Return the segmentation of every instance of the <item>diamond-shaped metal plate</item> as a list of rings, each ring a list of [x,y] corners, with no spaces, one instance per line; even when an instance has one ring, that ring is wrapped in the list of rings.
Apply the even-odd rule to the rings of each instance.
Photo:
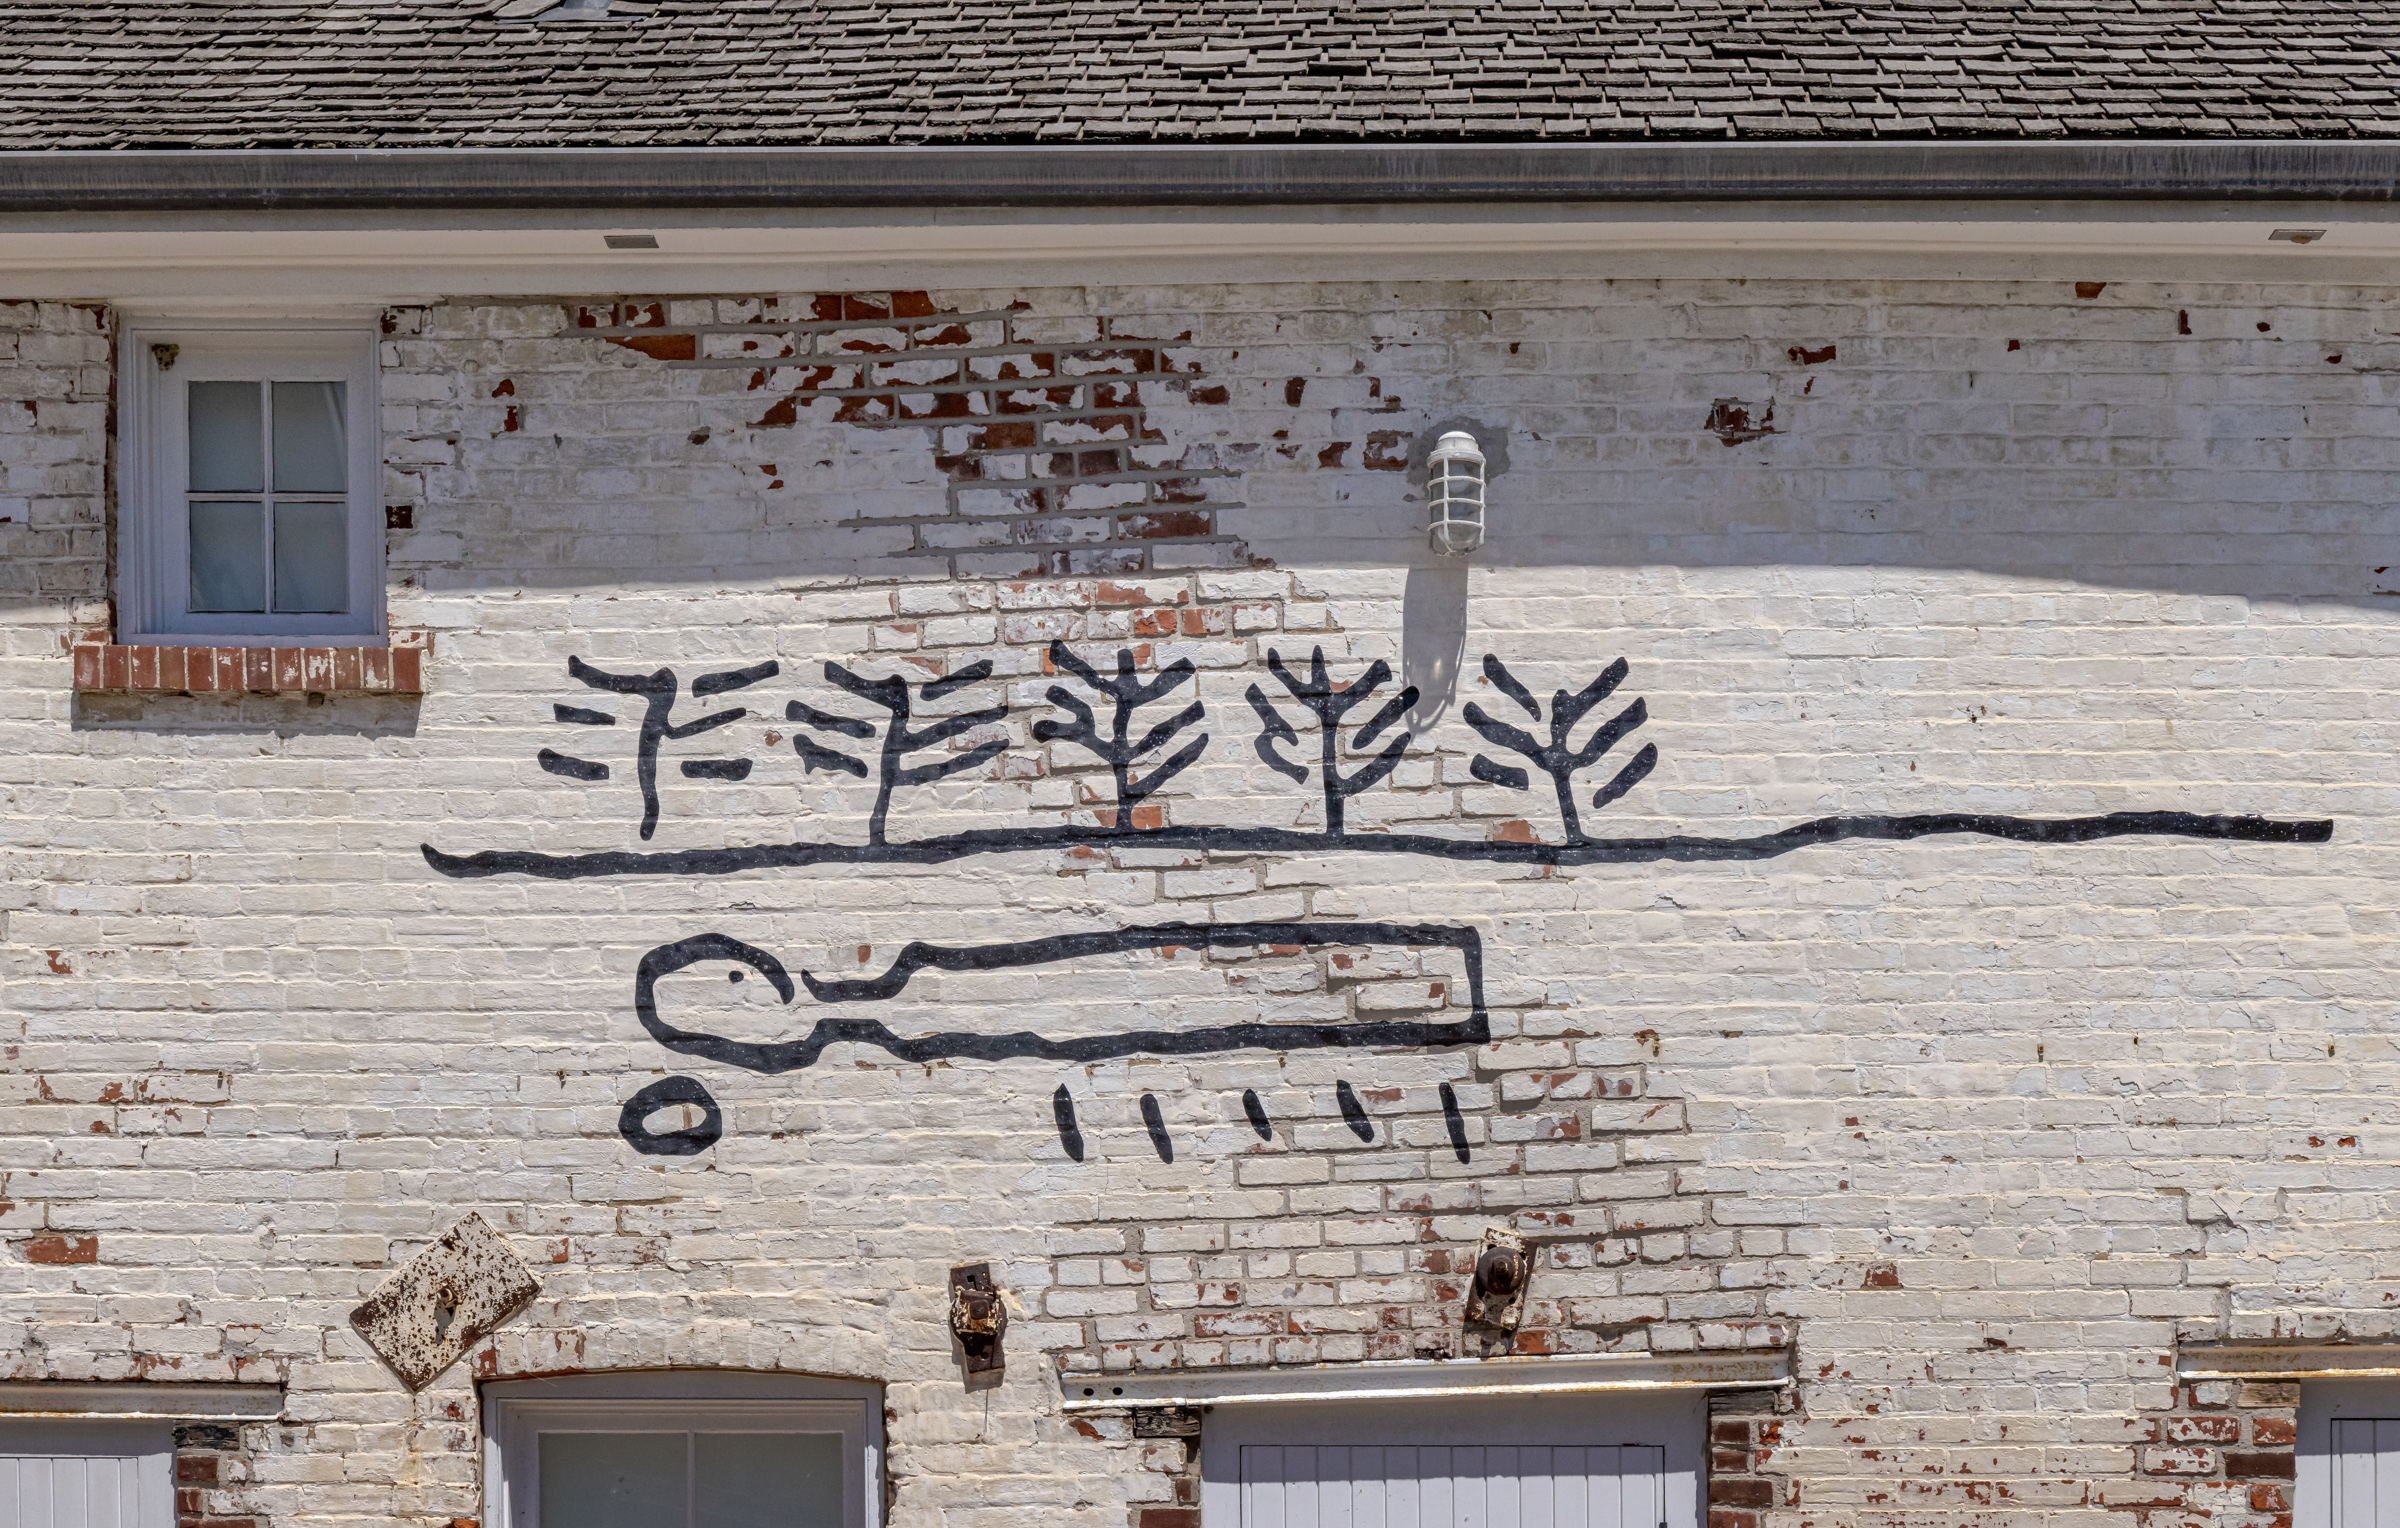
[[[354,1327],[412,1391],[421,1389],[536,1295],[542,1287],[528,1267],[480,1214],[469,1212],[429,1247],[388,1276],[350,1316]]]

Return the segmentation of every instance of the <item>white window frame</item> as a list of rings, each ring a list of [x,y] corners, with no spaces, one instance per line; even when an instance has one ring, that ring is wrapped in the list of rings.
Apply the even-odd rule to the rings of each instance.
[[[1661,1448],[1665,1528],[1699,1528],[1704,1518],[1701,1490],[1707,1426],[1705,1393],[1697,1388],[1550,1394],[1455,1394],[1422,1398],[1219,1404],[1208,1410],[1202,1428],[1202,1528],[1242,1528],[1241,1451],[1246,1445],[1645,1446]]]
[[[120,403],[118,555],[119,642],[130,645],[297,646],[305,645],[386,646],[380,416],[377,382],[378,335],[353,320],[327,321],[127,323],[119,354]],[[340,381],[346,384],[349,611],[308,614],[193,613],[189,611],[187,384],[193,380]],[[161,370],[152,346],[177,346],[174,367]]]
[[[539,1434],[543,1431],[707,1432],[794,1431],[842,1435],[844,1528],[880,1528],[883,1491],[882,1392],[873,1382],[720,1371],[682,1370],[490,1382],[481,1387],[484,1427],[484,1522],[488,1528],[539,1528]]]

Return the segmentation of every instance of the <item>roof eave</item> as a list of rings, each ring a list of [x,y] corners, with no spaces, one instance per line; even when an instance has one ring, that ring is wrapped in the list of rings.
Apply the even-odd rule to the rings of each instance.
[[[0,153],[0,213],[383,209],[395,210],[986,207],[1400,203],[2122,199],[2400,201],[2400,140],[2124,140],[1522,142],[1146,146],[1016,145],[945,147],[55,151]]]

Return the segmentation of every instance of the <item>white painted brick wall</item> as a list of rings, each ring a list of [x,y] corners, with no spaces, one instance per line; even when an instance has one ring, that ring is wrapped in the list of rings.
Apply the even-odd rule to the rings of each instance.
[[[1170,1499],[1179,1447],[1056,1416],[1054,1367],[1331,1361],[1460,1349],[1458,1257],[1493,1223],[1538,1243],[1527,1351],[1799,1345],[1800,1401],[1768,1450],[1783,1521],[2106,1521],[2134,1492],[2176,1337],[2395,1337],[2392,758],[2400,640],[2392,322],[2400,291],[2114,284],[2089,300],[2057,282],[1514,282],[934,292],[915,324],[980,313],[973,349],[1145,349],[1177,372],[1141,397],[1143,470],[1203,472],[1211,538],[1022,539],[929,556],[918,529],[963,522],[937,429],[843,424],[772,360],[904,338],[883,293],[824,310],[812,294],[442,305],[393,313],[383,354],[388,499],[415,516],[390,542],[391,621],[437,633],[425,699],[70,696],[65,638],[103,622],[107,321],[90,307],[0,305],[0,1043],[0,1344],[14,1378],[287,1378],[293,1403],[230,1504],[272,1523],[445,1522],[477,1511],[472,1375],[688,1363],[792,1369],[889,1381],[897,1524],[1117,1523]],[[1349,804],[1349,831],[1556,839],[1549,799],[1476,782],[1463,705],[1508,706],[1476,675],[1492,651],[1544,696],[1626,656],[1660,763],[1592,832],[1731,836],[1843,813],[2186,811],[2334,819],[2323,846],[2129,838],[2049,848],[1967,836],[1815,847],[1756,862],[1529,868],[1395,856],[1133,846],[690,879],[444,879],[419,851],[684,849],[863,836],[868,789],[799,766],[785,700],[856,713],[821,664],[937,675],[989,658],[1009,749],[984,772],[903,794],[893,834],[1098,822],[1108,778],[1066,745],[1037,743],[1050,639],[1198,667],[1209,750],[1157,800],[1167,823],[1316,828],[1321,808],[1255,756],[1247,687],[1319,644],[1344,678],[1380,657],[1429,689],[1402,769]],[[1495,1042],[1484,1050],[907,1064],[856,1046],[778,1078],[668,1055],[633,1020],[633,963],[662,941],[718,929],[837,979],[879,971],[909,939],[969,943],[1139,922],[1307,918],[1472,922],[1483,934]],[[892,1022],[1069,1033],[1429,1001],[1460,1017],[1454,955],[1120,958],[996,977],[919,977]],[[362,1293],[470,1207],[503,1229],[546,1281],[540,1300],[463,1368],[410,1398],[345,1324]],[[640,843],[628,729],[568,735],[569,655],[621,672],[782,664],[732,728],[667,748],[657,838]],[[1489,548],[1464,572],[1419,556],[1408,442],[1456,418],[1507,432]],[[987,1258],[1016,1310],[1003,1388],[968,1396],[942,1328],[946,1268]],[[622,1100],[668,1072],[701,1076],[725,1108],[725,1139],[698,1159],[637,1157],[615,1132]],[[1729,446],[1704,428],[1718,398],[1774,410],[1775,434]],[[541,746],[609,760],[615,779],[582,786],[536,768]],[[743,783],[682,780],[677,758],[753,757]],[[1071,1163],[1051,1123],[1060,1084],[1076,1099],[1088,1154]],[[1471,1159],[1451,1152],[1437,1088],[1457,1097]],[[1137,1111],[1148,1092],[1176,1148],[1162,1163]],[[1357,1088],[1373,1141],[1344,1124],[1335,1081]],[[1261,1144],[1242,1115],[1247,1087],[1277,1127]]]

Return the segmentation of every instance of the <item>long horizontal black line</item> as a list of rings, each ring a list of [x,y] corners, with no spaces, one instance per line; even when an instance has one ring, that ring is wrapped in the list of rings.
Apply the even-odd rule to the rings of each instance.
[[[1054,1039],[1029,1031],[1002,1033],[947,1032],[902,1038],[878,1020],[820,1019],[807,1038],[781,1050],[772,1066],[737,1057],[733,1052],[751,1050],[701,1035],[660,1040],[666,1049],[773,1074],[810,1066],[829,1045],[844,1042],[874,1045],[903,1061],[1036,1059],[1063,1062],[1098,1062],[1140,1055],[1201,1055],[1241,1049],[1299,1050],[1356,1047],[1431,1047],[1490,1043],[1489,1021],[1474,1017],[1445,1024],[1409,1019],[1319,1024],[1248,1023],[1186,1030],[1146,1030],[1070,1039]]]
[[[2119,812],[2092,816],[2047,819],[1972,813],[1824,817],[1761,835],[1737,838],[1684,835],[1590,840],[1567,845],[1442,838],[1419,834],[1323,834],[1275,828],[1167,827],[1145,831],[1074,827],[977,830],[911,842],[871,845],[803,842],[676,851],[552,854],[522,850],[487,850],[459,856],[422,844],[427,864],[445,876],[465,879],[518,874],[559,881],[625,875],[718,875],[829,864],[938,864],[978,855],[1084,846],[1191,847],[1233,852],[1308,854],[1332,851],[1411,855],[1502,864],[1570,866],[1623,863],[1758,861],[1814,846],[1849,840],[1901,841],[1946,834],[1971,834],[2030,844],[2077,844],[2118,837],[2152,836],[2253,843],[2314,844],[2330,840],[2334,822],[2169,812]]]
[[[854,980],[819,979],[803,970],[800,981],[819,1002],[885,1000],[900,993],[918,970],[977,971],[1005,969],[1138,949],[1346,945],[1438,946],[1460,949],[1466,957],[1472,1002],[1479,1016],[1482,1011],[1480,937],[1475,930],[1461,925],[1333,922],[1265,922],[1208,925],[1183,923],[1073,933],[971,947],[945,947],[914,940],[905,946],[889,968],[879,977]]]

